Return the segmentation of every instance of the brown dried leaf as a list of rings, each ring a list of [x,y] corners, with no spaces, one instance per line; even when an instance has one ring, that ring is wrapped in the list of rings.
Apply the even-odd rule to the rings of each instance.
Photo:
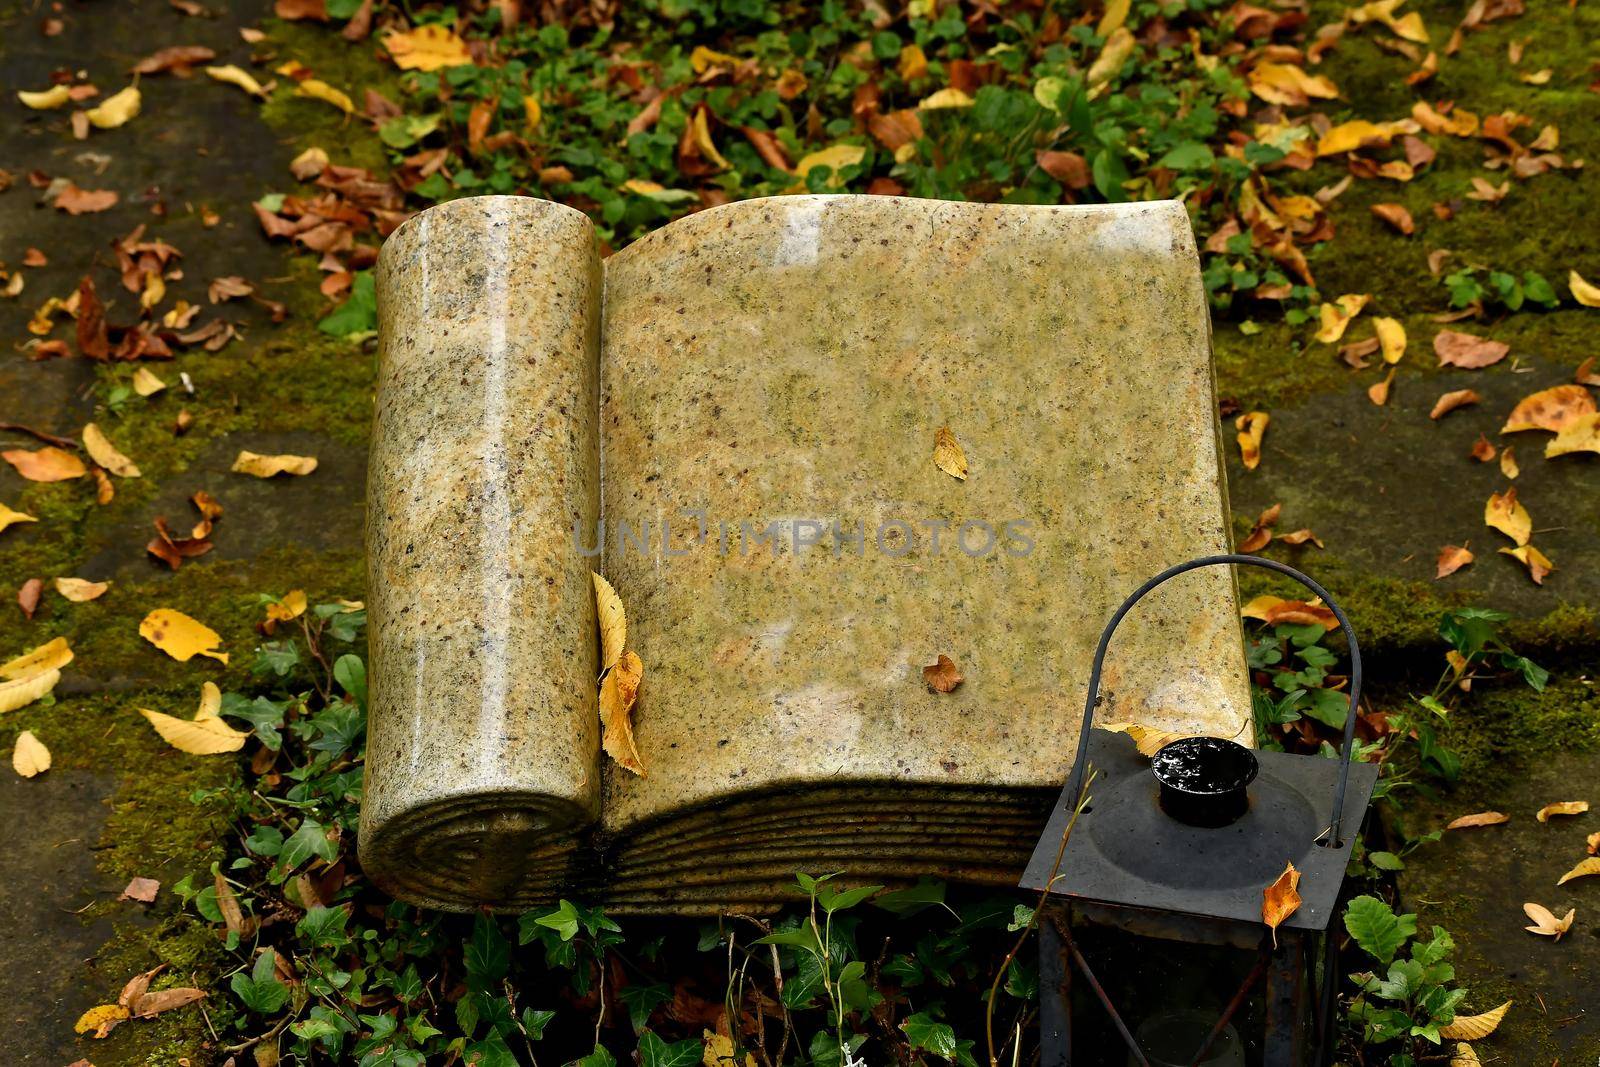
[[[1496,1008],[1476,1016],[1457,1016],[1453,1022],[1441,1028],[1439,1034],[1441,1038],[1452,1040],[1479,1040],[1494,1032],[1513,1003],[1509,1000]]]
[[[214,59],[216,54],[212,48],[196,45],[179,45],[163,48],[141,60],[130,69],[133,74],[153,74],[170,72],[185,77],[191,73],[193,67]]]
[[[74,577],[57,577],[53,582],[58,593],[70,602],[83,602],[95,600],[107,591],[111,581],[96,582]]]
[[[1541,823],[1546,823],[1552,816],[1573,816],[1585,813],[1589,810],[1589,803],[1585,801],[1564,801],[1547,804],[1536,813],[1536,820]]]
[[[161,884],[158,880],[140,876],[133,877],[118,899],[147,903],[151,903],[155,900]]]
[[[1500,459],[1500,467],[1504,476],[1513,480],[1520,474],[1520,468],[1515,459],[1513,446],[1507,446],[1502,453]]]
[[[937,468],[958,480],[966,480],[968,473],[967,461],[962,447],[949,427],[944,425],[936,433],[934,443],[933,458]]]
[[[1272,932],[1274,945],[1276,945],[1276,929],[1300,907],[1302,900],[1297,890],[1300,873],[1290,861],[1278,879],[1263,891],[1262,919]]]
[[[1325,547],[1323,542],[1307,527],[1278,536],[1281,543],[1297,546],[1310,542],[1320,549]]]
[[[1368,398],[1375,406],[1385,406],[1389,400],[1396,371],[1392,366],[1383,379],[1369,387],[1367,391]]]
[[[939,654],[936,663],[922,668],[922,676],[929,689],[938,693],[950,693],[960,685],[964,679],[956,667],[955,663],[947,655]]]
[[[107,210],[119,201],[119,194],[111,190],[85,190],[70,182],[57,195],[54,203],[55,207],[72,215],[79,215],[87,213],[96,213]]]
[[[1504,343],[1453,330],[1442,330],[1435,336],[1434,347],[1440,366],[1447,365],[1473,369],[1489,366],[1503,359],[1509,351],[1509,346]]]
[[[1446,830],[1473,828],[1503,824],[1509,822],[1511,816],[1497,811],[1486,811],[1462,816],[1452,821],[1446,826]]]
[[[1415,231],[1415,223],[1408,209],[1403,205],[1396,203],[1375,203],[1369,208],[1373,214],[1392,228],[1403,235],[1412,235]]]
[[[1463,389],[1445,393],[1436,402],[1430,413],[1430,418],[1436,420],[1459,408],[1479,403],[1482,397],[1475,391],[1471,389]]]
[[[1575,916],[1575,909],[1569,909],[1565,916],[1559,919],[1547,908],[1537,903],[1529,902],[1524,904],[1524,912],[1534,924],[1524,928],[1530,932],[1543,936],[1550,936],[1559,941],[1562,936],[1570,930]]]
[[[1481,433],[1472,448],[1470,455],[1479,462],[1488,462],[1494,459],[1497,453],[1497,448]]]
[[[1467,547],[1447,545],[1440,550],[1437,561],[1436,580],[1442,579],[1457,571],[1472,562],[1474,558],[1473,554]]]
[[[0,457],[12,465],[23,478],[39,482],[55,482],[82,477],[87,474],[87,468],[81,459],[74,454],[53,446],[49,446],[36,450],[8,450],[0,453]]]
[[[1529,544],[1514,548],[1501,547],[1498,552],[1511,556],[1527,567],[1535,584],[1542,585],[1544,578],[1556,568],[1552,561],[1533,545]]]
[[[148,1018],[161,1013],[196,1002],[207,995],[204,991],[191,987],[171,987],[142,995],[130,1005],[130,1012],[134,1018]]]
[[[1564,384],[1540,391],[1523,398],[1512,411],[1500,432],[1505,433],[1536,429],[1546,430],[1558,433],[1583,417],[1597,412],[1593,396],[1582,385]]]
[[[635,652],[628,650],[623,653],[616,664],[605,676],[601,684],[599,696],[600,713],[603,726],[603,750],[625,768],[641,777],[646,773],[635,743],[631,713],[637,697],[642,677],[642,662]]]

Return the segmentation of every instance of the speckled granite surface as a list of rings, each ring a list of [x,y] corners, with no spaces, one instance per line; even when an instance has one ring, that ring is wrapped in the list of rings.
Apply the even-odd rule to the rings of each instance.
[[[1227,548],[1204,299],[1188,219],[1176,203],[1084,208],[1007,207],[883,198],[798,196],[746,202],[702,212],[639,240],[606,263],[603,302],[592,233],[581,215],[539,201],[484,197],[431,208],[390,237],[379,266],[382,372],[371,482],[373,689],[362,859],[394,893],[439,906],[523,906],[584,874],[606,873],[588,888],[620,911],[707,910],[775,901],[793,870],[844,867],[878,881],[924,874],[1013,882],[1070,761],[1092,646],[1107,615],[1145,577],[1178,560]],[[1107,665],[1105,718],[1232,736],[1248,733],[1249,703],[1232,576],[1214,569],[1179,578],[1148,598],[1124,624]],[[646,667],[634,725],[647,776],[630,776],[597,753],[591,565],[609,577],[628,607],[628,643]],[[970,469],[960,481],[934,466],[934,434],[945,425],[957,436]],[[920,670],[945,654],[966,678],[948,695],[929,691]],[[575,520],[592,546],[597,520],[607,543],[601,559],[585,559],[571,535]]]
[[[369,734],[360,846],[361,862],[379,884],[409,899],[444,905],[516,898],[530,868],[557,884],[571,849],[570,832],[593,822],[598,804],[595,622],[588,563],[572,551],[572,531],[597,516],[596,365],[602,273],[591,225],[580,212],[532,198],[492,197],[457,201],[421,213],[384,243],[378,268],[381,353],[368,508],[371,668]]]

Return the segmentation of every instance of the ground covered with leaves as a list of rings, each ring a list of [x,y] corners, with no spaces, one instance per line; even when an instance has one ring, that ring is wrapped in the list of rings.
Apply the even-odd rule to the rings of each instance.
[[[737,199],[813,190],[1038,204],[1180,197],[1191,211],[1210,296],[1239,545],[1308,569],[1346,601],[1376,676],[1360,722],[1362,757],[1382,763],[1382,827],[1353,864],[1341,1059],[1349,1064],[1586,1062],[1600,1047],[1592,985],[1600,966],[1595,770],[1600,701],[1591,688],[1600,597],[1599,253],[1591,221],[1600,116],[1600,12],[1585,0],[996,3],[697,0],[102,2],[0,2],[7,134],[0,184],[0,319],[12,344],[0,368],[0,661],[0,739],[15,767],[1,785],[0,916],[14,934],[0,984],[20,1063],[760,1064],[1031,1062],[1039,1038],[1028,899],[931,884],[891,894],[829,872],[800,872],[795,909],[704,923],[618,920],[575,900],[517,919],[441,916],[389,902],[364,882],[355,853],[366,693],[361,516],[375,317],[371,269],[382,237],[427,204],[479,192],[542,195],[587,211],[612,249],[680,215]],[[1327,612],[1270,579],[1244,578],[1260,743],[1325,752],[1341,715],[1345,648]]]

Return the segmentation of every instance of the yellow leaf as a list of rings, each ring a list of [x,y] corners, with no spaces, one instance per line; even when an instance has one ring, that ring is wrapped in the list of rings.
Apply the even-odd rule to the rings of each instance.
[[[242,473],[261,478],[269,478],[284,473],[298,476],[311,474],[317,467],[317,458],[291,455],[281,455],[269,456],[241,450],[231,469],[234,473]]]
[[[1449,1067],[1481,1067],[1481,1062],[1470,1044],[1463,1042],[1458,1042],[1449,1062]]]
[[[747,1053],[742,1063],[737,1060],[735,1046],[730,1034],[703,1029],[702,1067],[756,1067],[756,1061],[753,1053]],[[719,1026],[727,1025],[719,1019]],[[915,8],[916,0],[912,1]]]
[[[1338,97],[1338,88],[1327,77],[1310,75],[1300,67],[1289,64],[1258,62],[1246,78],[1252,92],[1266,102],[1289,105],[1305,103],[1308,97],[1331,99]]]
[[[1351,151],[1371,142],[1386,143],[1398,135],[1417,132],[1420,128],[1416,120],[1404,119],[1390,122],[1376,123],[1365,120],[1353,120],[1331,128],[1319,138],[1315,154],[1320,157]]]
[[[1512,410],[1500,432],[1506,433],[1537,429],[1558,433],[1584,416],[1598,411],[1594,399],[1582,385],[1566,384],[1539,391],[1523,398]]]
[[[74,577],[58,577],[53,581],[57,592],[66,599],[73,602],[84,602],[96,599],[108,591],[111,581],[96,582]]]
[[[37,522],[36,517],[16,511],[0,503],[0,532],[14,524]]]
[[[178,661],[185,662],[197,655],[207,656],[226,664],[229,656],[216,648],[221,642],[220,635],[203,624],[185,614],[169,608],[159,608],[150,612],[141,623],[139,629],[140,635]]]
[[[1554,563],[1533,545],[1529,544],[1514,548],[1500,547],[1499,553],[1508,555],[1516,559],[1527,567],[1534,583],[1542,585],[1544,578],[1555,569]]]
[[[129,86],[103,101],[99,106],[86,111],[89,122],[97,128],[108,129],[118,127],[128,122],[140,112],[142,97],[138,87]]]
[[[16,772],[24,778],[31,778],[49,769],[51,765],[51,756],[45,745],[30,731],[25,730],[17,737],[12,757],[12,765]]]
[[[542,106],[538,98],[533,95],[525,95],[522,99],[526,127],[530,130],[536,129],[542,120]]]
[[[803,178],[812,170],[818,167],[824,167],[833,172],[830,176],[827,185],[831,187],[837,187],[843,184],[843,180],[837,172],[843,168],[860,164],[866,153],[866,148],[858,145],[838,144],[806,155],[798,163],[795,170],[796,175]]]
[[[1270,421],[1270,417],[1266,412],[1254,411],[1239,415],[1235,420],[1236,436],[1240,449],[1243,465],[1248,470],[1254,470],[1260,465],[1261,449],[1265,431]]]
[[[1096,36],[1105,37],[1125,24],[1131,7],[1131,0],[1108,0],[1105,11],[1096,27]]]
[[[355,109],[352,99],[344,92],[319,79],[312,78],[296,83],[295,95],[321,100],[335,106],[348,115],[354,113]]]
[[[57,109],[70,101],[70,90],[67,85],[59,84],[46,90],[38,91],[18,91],[16,95],[25,106],[37,110]]]
[[[1357,25],[1370,21],[1379,21],[1401,38],[1418,43],[1427,43],[1429,39],[1421,14],[1412,12],[1397,18],[1394,12],[1405,0],[1377,0],[1348,11],[1347,17],[1351,23]]]
[[[143,289],[140,294],[140,304],[143,309],[149,310],[160,304],[165,297],[166,293],[165,283],[159,273],[154,270],[146,270],[145,275],[145,281]]]
[[[1377,317],[1373,321],[1376,334],[1380,341],[1384,362],[1391,364],[1397,363],[1404,355],[1407,344],[1407,338],[1403,325],[1396,319],[1385,317]]]
[[[926,75],[928,71],[928,62],[924,50],[916,44],[909,44],[902,48],[898,57],[897,68],[900,77],[907,82],[913,81]]]
[[[691,70],[698,75],[713,67],[721,66],[730,68],[736,66],[739,62],[738,57],[725,53],[716,51],[704,45],[696,45],[690,56]]]
[[[208,66],[203,69],[208,76],[218,81],[234,85],[255,96],[262,97],[266,96],[266,90],[252,75],[236,65],[229,64],[221,66]]]
[[[194,719],[186,720],[143,708],[138,710],[168,744],[188,754],[199,755],[212,755],[238,751],[249,736],[249,732],[236,730],[227,724],[217,713],[220,703],[220,691],[210,683],[206,683],[209,689],[203,690],[201,708]]]
[[[696,109],[690,123],[690,132],[693,141],[704,157],[720,169],[730,169],[732,165],[718,151],[712,139],[708,124],[707,109],[702,107]]]
[[[1193,735],[1161,730],[1138,723],[1127,723],[1105,723],[1100,727],[1107,731],[1127,734],[1134,742],[1139,753],[1147,758],[1152,757],[1166,745],[1172,742]]]
[[[1532,902],[1524,903],[1524,913],[1535,924],[1524,928],[1530,932],[1544,936],[1550,936],[1559,941],[1562,936],[1570,930],[1575,916],[1575,909],[1569,910],[1565,916],[1559,919],[1545,906]]]
[[[1424,101],[1418,101],[1413,105],[1412,116],[1427,131],[1433,133],[1442,133],[1459,137],[1471,137],[1477,132],[1479,125],[1478,115],[1459,108],[1453,109],[1448,116],[1441,114]]]
[[[1491,1034],[1498,1026],[1513,1002],[1509,1001],[1488,1012],[1474,1016],[1457,1016],[1453,1022],[1439,1029],[1440,1038],[1452,1040],[1479,1040]]]
[[[1568,284],[1573,297],[1580,305],[1588,307],[1600,307],[1600,288],[1586,281],[1575,269],[1569,272]]]
[[[111,473],[122,477],[135,478],[140,477],[140,470],[130,459],[118,451],[94,422],[85,425],[82,432],[82,439],[86,449],[93,460]]]
[[[1582,861],[1559,879],[1558,885],[1564,884],[1570,880],[1587,876],[1600,875],[1600,856],[1592,856]]]
[[[74,1026],[75,1032],[82,1034],[93,1030],[95,1038],[105,1038],[118,1023],[129,1018],[128,1008],[118,1004],[107,1004],[90,1008],[81,1015]]]
[[[60,679],[60,669],[50,668],[10,681],[0,683],[0,714],[16,710],[29,704],[51,691]]]
[[[1532,532],[1531,515],[1517,499],[1517,490],[1511,487],[1503,494],[1493,493],[1486,504],[1484,516],[1486,525],[1507,535],[1519,546],[1527,544]]]
[[[167,388],[167,384],[147,368],[140,367],[135,372],[132,378],[132,386],[137,394],[144,397],[148,397]]]
[[[600,686],[599,702],[603,728],[603,750],[626,769],[642,777],[646,773],[635,744],[631,715],[642,677],[642,663],[636,653],[630,650],[623,653],[616,664],[606,675]]]
[[[933,458],[937,468],[958,480],[965,480],[968,473],[967,461],[962,447],[948,426],[943,426],[935,433]]]
[[[963,91],[955,88],[946,88],[937,91],[922,100],[917,106],[919,110],[933,110],[965,108],[973,106],[974,102],[973,98]]]
[[[1541,823],[1545,823],[1553,816],[1571,816],[1586,813],[1589,809],[1588,801],[1562,801],[1545,805],[1536,814],[1536,820]]]
[[[1520,468],[1515,458],[1513,446],[1507,446],[1501,453],[1499,464],[1502,472],[1508,479],[1515,479],[1520,473]]]
[[[1319,308],[1320,328],[1316,335],[1318,341],[1331,344],[1338,342],[1343,336],[1348,325],[1370,300],[1370,296],[1365,294],[1346,294],[1337,298],[1335,304],[1323,303]]]
[[[23,679],[51,669],[58,670],[72,661],[74,657],[65,637],[58,637],[0,666],[0,679]]]
[[[1547,458],[1581,452],[1600,453],[1600,413],[1590,413],[1574,420],[1561,429],[1554,438],[1547,442],[1544,453]],[[0,523],[3,523],[4,515],[0,513]]]
[[[1087,83],[1092,87],[1099,87],[1118,73],[1134,49],[1136,42],[1131,32],[1124,26],[1113,31],[1108,38],[1099,55],[1091,65],[1087,75]]]
[[[1290,861],[1278,879],[1263,891],[1262,915],[1264,923],[1272,930],[1274,946],[1276,944],[1276,931],[1280,924],[1294,913],[1301,905],[1302,899],[1297,890],[1300,874]]]
[[[626,642],[626,617],[623,602],[607,579],[592,571],[591,576],[596,599],[597,615],[601,638],[600,669],[602,673],[614,666],[621,656]]]
[[[266,619],[274,623],[291,621],[304,613],[307,607],[307,596],[302,590],[292,590],[281,599],[268,604],[265,609]]]
[[[429,24],[407,31],[392,31],[384,37],[383,42],[398,68],[432,71],[445,67],[470,64],[472,60],[465,41],[443,25]]]

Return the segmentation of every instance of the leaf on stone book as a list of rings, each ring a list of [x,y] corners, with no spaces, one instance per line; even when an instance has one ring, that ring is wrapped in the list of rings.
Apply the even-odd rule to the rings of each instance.
[[[952,430],[947,426],[943,426],[935,433],[933,456],[934,462],[939,469],[957,480],[965,480],[968,474],[967,460],[963,449]]]
[[[1565,384],[1540,391],[1525,397],[1513,409],[1501,431],[1506,433],[1537,429],[1559,433],[1585,416],[1596,414],[1597,409],[1594,399],[1585,387],[1575,384]]]
[[[228,654],[218,650],[222,638],[215,631],[189,616],[170,608],[159,608],[150,612],[141,623],[139,629],[140,635],[178,661],[185,662],[197,655],[206,656],[227,664]]]
[[[1541,823],[1546,823],[1552,816],[1573,816],[1585,813],[1589,810],[1589,804],[1586,800],[1554,802],[1546,805],[1536,813],[1536,820]]]
[[[1570,930],[1575,917],[1575,909],[1569,909],[1565,916],[1559,919],[1545,906],[1532,902],[1524,903],[1524,912],[1533,924],[1524,928],[1530,932],[1543,936],[1549,936],[1559,941],[1562,936]]]
[[[1543,579],[1556,569],[1555,564],[1536,547],[1530,544],[1515,548],[1501,547],[1499,553],[1514,557],[1528,569],[1532,580],[1535,584],[1542,585]]]
[[[84,477],[87,473],[87,468],[81,459],[73,453],[54,446],[49,446],[35,450],[16,449],[0,452],[0,456],[13,466],[24,479],[40,482],[55,482]]]
[[[128,86],[104,100],[100,105],[87,111],[86,116],[91,124],[97,128],[106,129],[115,128],[125,124],[140,113],[142,101],[141,91],[136,86]]]
[[[405,70],[434,71],[444,67],[468,64],[472,61],[465,41],[446,27],[434,23],[406,31],[392,30],[383,37],[383,44],[398,68]]]
[[[1571,880],[1582,877],[1600,875],[1600,856],[1592,856],[1581,861],[1558,880],[1558,885],[1562,885]]]
[[[950,693],[960,685],[964,679],[951,658],[943,654],[939,654],[936,663],[922,667],[922,677],[930,691],[938,693]]]
[[[1546,443],[1544,454],[1546,458],[1583,452],[1600,454],[1600,413],[1590,413],[1573,420],[1558,431],[1557,436]]]
[[[1448,545],[1441,548],[1437,559],[1436,580],[1443,579],[1473,562],[1474,555],[1467,547]]]
[[[1509,346],[1501,342],[1453,330],[1440,330],[1433,342],[1439,365],[1455,366],[1470,369],[1477,369],[1491,365],[1503,359],[1509,351]]]
[[[11,680],[28,678],[49,670],[58,670],[71,662],[74,656],[65,637],[57,637],[25,654],[0,665],[0,678]]]
[[[24,730],[16,739],[12,757],[12,764],[15,771],[24,778],[32,778],[49,769],[51,765],[51,755],[46,746],[30,731]]]
[[[270,478],[280,474],[307,475],[316,470],[318,463],[317,458],[292,455],[262,455],[241,449],[231,469],[234,473],[244,473],[260,478]]]
[[[1186,733],[1167,731],[1133,722],[1121,723],[1108,723],[1102,723],[1100,728],[1110,732],[1125,733],[1133,740],[1139,753],[1147,758],[1151,758],[1166,745],[1172,742],[1193,735]]]
[[[96,599],[104,594],[112,583],[109,581],[97,582],[75,577],[57,577],[54,581],[55,588],[62,597],[73,602],[86,602]]]
[[[61,678],[59,669],[43,669],[37,673],[0,683],[0,714],[19,709],[41,698],[52,690]]]
[[[1266,412],[1253,411],[1239,415],[1235,421],[1236,436],[1241,452],[1241,460],[1246,470],[1254,470],[1259,466],[1264,435],[1271,418]]]
[[[251,732],[236,730],[220,718],[221,693],[217,686],[209,681],[203,684],[200,705],[194,718],[189,720],[142,708],[138,709],[160,736],[169,744],[183,752],[195,755],[211,755],[239,751]]]
[[[83,426],[82,437],[85,449],[93,460],[111,473],[125,478],[136,478],[142,476],[139,468],[126,456],[116,448],[95,423],[91,422]]]
[[[1486,811],[1462,816],[1453,820],[1446,826],[1447,830],[1463,829],[1505,824],[1510,820],[1510,815],[1496,811]]]
[[[81,1015],[74,1025],[75,1032],[81,1034],[92,1032],[93,1038],[100,1039],[107,1037],[116,1026],[130,1017],[126,1007],[119,1004],[107,1004],[90,1008]]]
[[[1302,899],[1297,889],[1301,874],[1290,861],[1280,876],[1263,891],[1262,916],[1264,922],[1272,932],[1274,946],[1276,946],[1276,929],[1300,907]]]
[[[1444,1039],[1453,1040],[1479,1040],[1494,1032],[1514,1002],[1509,1000],[1499,1006],[1480,1015],[1468,1016],[1456,1016],[1453,1022],[1439,1029],[1439,1036]]]
[[[1503,533],[1520,546],[1527,544],[1531,536],[1532,528],[1531,516],[1527,510],[1517,499],[1517,491],[1514,487],[1506,490],[1505,494],[1493,493],[1485,505],[1484,520],[1486,525]]]
[[[3,531],[13,524],[38,522],[37,517],[16,511],[0,503],[0,531]]]
[[[621,657],[626,643],[626,614],[622,600],[608,581],[596,572],[590,571],[596,600],[597,616],[601,640],[600,669],[602,673],[612,668]]]
[[[1509,479],[1515,479],[1520,473],[1520,467],[1515,459],[1514,446],[1507,446],[1500,455],[1500,467],[1502,474]]]
[[[642,678],[642,663],[637,654],[630,650],[622,653],[617,663],[606,675],[600,686],[599,700],[603,731],[602,749],[623,767],[641,776],[646,773],[635,744],[631,714],[636,700]]]

